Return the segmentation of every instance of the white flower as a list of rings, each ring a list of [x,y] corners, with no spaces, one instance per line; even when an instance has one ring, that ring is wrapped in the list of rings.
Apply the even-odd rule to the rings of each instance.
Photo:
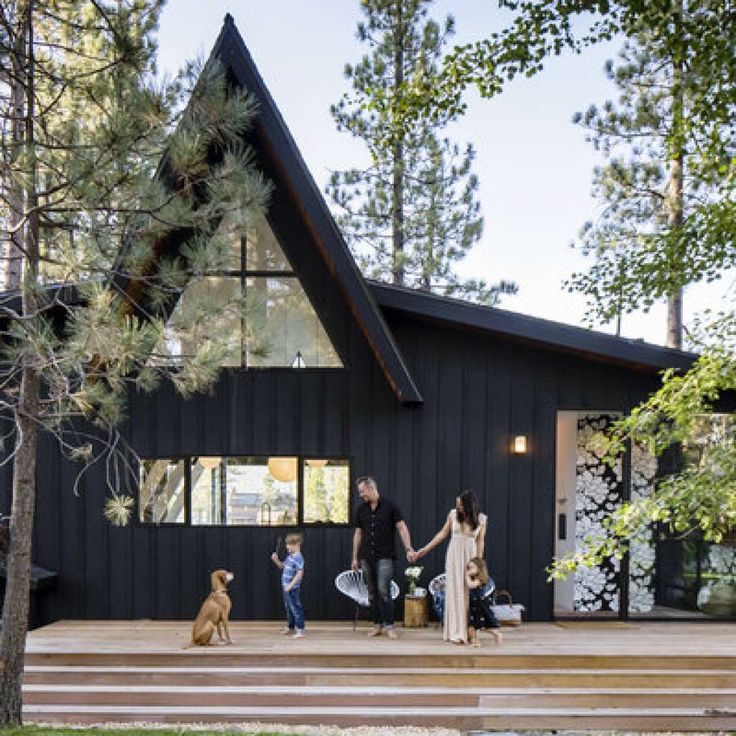
[[[411,580],[415,581],[420,577],[423,567],[421,566],[414,566],[412,567],[407,567],[405,570],[405,576]]]

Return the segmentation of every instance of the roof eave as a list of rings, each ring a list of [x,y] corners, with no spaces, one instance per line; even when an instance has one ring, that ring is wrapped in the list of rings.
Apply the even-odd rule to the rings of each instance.
[[[457,325],[514,340],[519,340],[605,362],[625,365],[641,370],[655,371],[670,368],[687,370],[697,358],[695,354],[597,332],[574,326],[499,309],[474,304],[417,290],[370,281],[369,286],[378,304],[383,308],[397,310],[431,320]]]

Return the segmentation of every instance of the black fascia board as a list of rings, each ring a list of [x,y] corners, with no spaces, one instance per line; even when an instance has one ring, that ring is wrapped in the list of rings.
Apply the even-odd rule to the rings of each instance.
[[[242,38],[235,25],[233,18],[228,14],[212,53],[234,77],[238,84],[253,95],[260,108],[255,123],[255,134],[273,160],[283,182],[299,206],[300,214],[312,233],[329,270],[344,296],[348,305],[391,387],[402,404],[421,404],[423,400],[380,309],[375,302],[301,155]]]
[[[432,320],[460,326],[524,342],[540,344],[553,349],[580,354],[599,361],[626,365],[647,370],[660,370],[668,368],[687,370],[697,358],[695,354],[654,345],[638,340],[628,339],[509,311],[475,304],[418,290],[371,281],[369,286],[377,302],[382,308],[394,310]]]

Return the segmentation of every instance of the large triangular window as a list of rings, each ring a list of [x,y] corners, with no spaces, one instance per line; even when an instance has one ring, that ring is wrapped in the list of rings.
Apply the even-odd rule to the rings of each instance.
[[[216,334],[227,339],[227,354],[223,362],[224,366],[309,368],[316,367],[342,367],[342,362],[298,278],[265,218],[261,216],[256,224],[243,237],[240,233],[229,236],[230,246],[222,268],[190,284],[182,293],[170,319],[167,340],[168,350],[174,357],[194,353],[200,339]],[[198,313],[209,315],[198,323],[190,317]],[[188,324],[187,331],[179,329],[178,324]]]

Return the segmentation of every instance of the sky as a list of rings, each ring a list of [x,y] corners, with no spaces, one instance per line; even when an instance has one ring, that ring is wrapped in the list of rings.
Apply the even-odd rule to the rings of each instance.
[[[520,293],[502,298],[501,308],[575,325],[583,325],[587,307],[582,296],[566,292],[562,284],[573,272],[587,269],[588,262],[571,246],[584,222],[595,218],[598,207],[590,195],[593,167],[599,162],[583,130],[570,121],[575,112],[616,96],[603,71],[604,62],[616,55],[618,43],[612,42],[577,56],[569,54],[549,61],[544,71],[533,79],[514,80],[499,97],[489,100],[468,94],[468,113],[447,131],[451,139],[461,144],[472,142],[477,152],[474,170],[480,181],[479,197],[485,221],[483,238],[458,268],[459,273],[493,282],[502,279],[516,281]],[[365,52],[355,36],[361,14],[356,0],[176,0],[170,0],[161,17],[159,33],[159,67],[172,75],[187,59],[208,55],[229,11],[319,187],[323,192],[331,172],[366,163],[367,154],[361,143],[348,134],[338,132],[328,110],[349,89],[343,74],[344,64],[357,62]],[[496,0],[436,0],[429,11],[436,20],[452,13],[457,25],[452,43],[463,43],[482,38],[503,26],[509,15],[497,9]],[[623,316],[621,335],[657,343],[665,342],[665,312],[662,304],[649,312]],[[726,286],[719,285],[689,287],[685,295],[685,320],[704,308],[718,308]],[[613,333],[613,324],[595,328]]]

